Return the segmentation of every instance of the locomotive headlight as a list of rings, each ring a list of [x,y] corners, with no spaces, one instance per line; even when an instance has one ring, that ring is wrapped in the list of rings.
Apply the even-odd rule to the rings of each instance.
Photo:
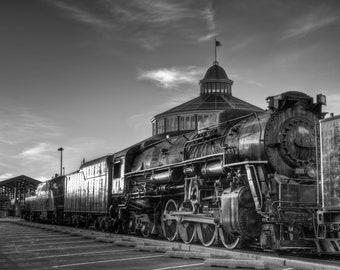
[[[306,167],[306,173],[308,176],[308,177],[312,178],[316,178],[317,174],[316,171],[316,167],[313,165],[309,165],[311,166]]]

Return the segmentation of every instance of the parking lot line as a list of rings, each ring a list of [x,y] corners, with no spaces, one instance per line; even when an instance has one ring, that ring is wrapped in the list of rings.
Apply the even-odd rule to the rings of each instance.
[[[193,264],[179,265],[173,266],[161,268],[151,269],[154,270],[165,270],[172,269],[183,268],[187,268],[191,267],[196,266],[204,265],[204,263],[195,263],[197,264]]]
[[[49,237],[48,236],[41,238],[40,236],[39,238],[37,237],[28,239],[18,240],[10,241],[7,243],[14,243],[29,242],[33,240],[35,241],[40,240],[49,240],[53,239],[57,240],[70,239],[70,236],[60,235],[61,236],[57,236]]]
[[[93,242],[93,240],[87,240],[83,239],[83,240],[72,241],[58,242],[39,243],[29,244],[29,246],[35,246],[52,245],[63,244],[78,243],[82,243]],[[12,245],[14,244],[10,245],[5,245],[1,247],[3,247],[7,248],[14,247],[16,247]],[[19,246],[21,247],[25,246],[23,243],[22,245]],[[27,246],[28,244],[25,245]]]
[[[134,248],[132,249],[116,250],[98,251],[89,252],[75,253],[62,254],[56,255],[52,255],[36,257],[34,259],[50,258],[61,257],[75,256],[80,255],[87,255],[99,253],[108,253],[123,252],[128,251],[135,250]]]
[[[18,251],[2,252],[2,254],[15,254],[22,253],[33,252],[46,251],[59,250],[63,250],[79,248],[85,248],[89,247],[90,248],[95,247],[99,247],[105,245],[104,243],[96,245],[92,245],[82,246],[83,245],[77,246],[64,247],[48,248],[40,249],[26,250]],[[109,244],[108,244],[105,246],[113,246]]]
[[[141,257],[137,257],[120,259],[106,260],[98,261],[86,262],[70,264],[54,266],[53,265],[52,269],[56,269],[69,267],[76,266],[84,265],[97,264],[112,262],[126,261],[139,260],[153,258],[163,257],[164,256],[163,254],[161,255],[145,256]]]
[[[33,234],[18,234],[12,235],[4,234],[0,234],[0,236],[5,236],[3,237],[14,239],[19,238],[19,239],[23,238],[34,237],[43,237],[41,236],[47,237],[55,235],[53,234],[47,234],[35,233]]]

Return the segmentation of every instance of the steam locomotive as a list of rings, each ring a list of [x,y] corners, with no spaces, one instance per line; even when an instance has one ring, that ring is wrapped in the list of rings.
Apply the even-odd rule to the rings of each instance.
[[[146,237],[162,237],[171,241],[180,240],[188,244],[199,240],[205,247],[221,242],[228,250],[249,245],[271,250],[308,250],[323,253],[339,253],[339,249],[335,243],[339,228],[324,221],[334,214],[325,213],[320,207],[321,189],[318,183],[320,166],[318,124],[323,117],[322,106],[325,102],[324,95],[318,95],[316,104],[312,97],[300,92],[287,92],[267,98],[268,106],[267,111],[235,117],[227,112],[219,114],[217,125],[174,137],[161,138],[154,136],[117,153],[108,155],[92,161],[83,163],[78,171],[52,179],[41,184],[34,195],[26,200],[26,218],[38,221],[51,221],[57,223],[65,223],[79,227],[87,227],[93,225],[97,228],[117,233],[140,234]]]

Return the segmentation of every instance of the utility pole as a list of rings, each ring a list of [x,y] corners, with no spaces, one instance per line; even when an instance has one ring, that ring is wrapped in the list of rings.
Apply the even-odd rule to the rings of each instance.
[[[63,161],[62,152],[64,150],[61,146],[59,149],[58,147],[58,152],[59,150],[61,154],[60,157],[60,176],[64,175],[63,174],[63,166],[62,165]]]

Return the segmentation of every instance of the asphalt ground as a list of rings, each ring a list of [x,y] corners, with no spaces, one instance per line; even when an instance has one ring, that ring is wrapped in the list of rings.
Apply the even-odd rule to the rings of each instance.
[[[124,269],[164,270],[171,269],[237,269],[255,269],[291,270],[306,269],[310,270],[329,269],[340,269],[338,266],[324,268],[319,264],[275,258],[250,254],[246,252],[227,252],[222,249],[207,248],[199,246],[159,241],[128,236],[111,235],[107,233],[96,232],[74,228],[32,223],[19,220],[8,220],[0,219],[0,269],[23,269],[27,270],[32,269],[111,269],[117,270]]]
[[[165,252],[151,252],[138,250],[138,248],[99,241],[95,239],[89,239],[79,236],[58,232],[42,230],[41,228],[29,227],[10,222],[0,222],[0,270],[32,270],[55,269],[64,269],[71,270],[80,269],[84,270],[91,269],[108,269],[112,270],[129,269],[150,269],[155,270],[178,269],[212,269],[212,267],[204,266],[204,261],[201,259],[188,259],[169,257],[165,256]],[[255,269],[252,267],[243,269]]]
[[[156,270],[167,269],[207,269],[210,267],[203,267],[203,260],[189,260],[177,258],[164,257],[164,253],[154,253],[137,250],[133,247],[116,246],[111,243],[100,242],[93,239],[88,239],[63,233],[46,231],[39,228],[26,227],[12,223],[0,222],[0,269],[9,270],[25,269],[26,270],[59,269],[118,269],[152,269]]]

